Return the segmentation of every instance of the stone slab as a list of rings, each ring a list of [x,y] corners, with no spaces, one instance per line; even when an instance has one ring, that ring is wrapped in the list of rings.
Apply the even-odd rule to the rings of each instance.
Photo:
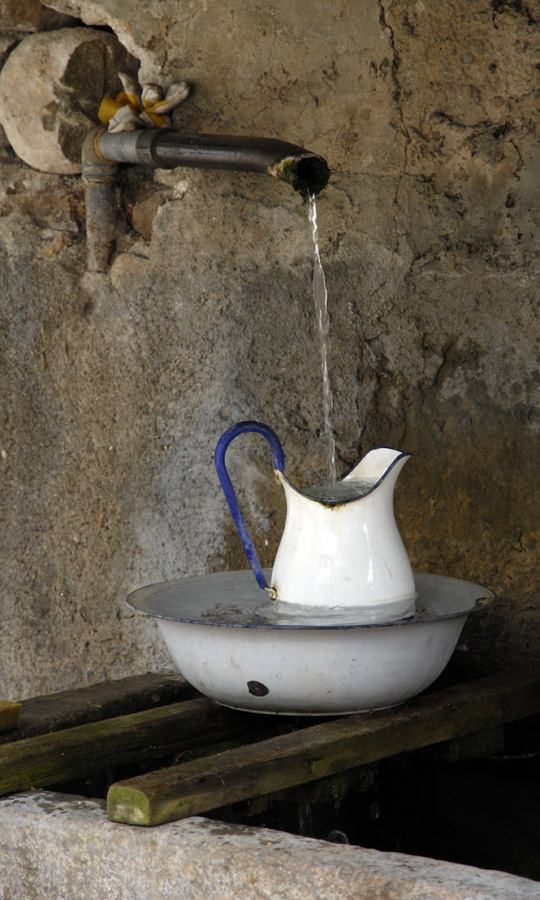
[[[30,792],[0,801],[0,900],[40,900],[44,897],[85,900],[153,900],[157,898],[182,898],[186,900],[263,900],[338,900],[368,897],[372,900],[538,900],[539,883],[499,872],[310,839],[271,830],[224,824],[197,817],[151,829],[141,829],[108,822],[101,802],[50,792]]]

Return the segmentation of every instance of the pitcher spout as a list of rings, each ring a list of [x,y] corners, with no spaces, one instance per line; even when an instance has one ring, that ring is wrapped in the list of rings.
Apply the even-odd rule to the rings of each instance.
[[[394,488],[398,477],[405,464],[411,457],[411,453],[385,448],[377,448],[368,452],[355,467],[342,481],[346,482],[365,481],[372,480],[375,487],[384,480],[390,482]]]
[[[288,480],[282,471],[273,473],[283,488],[288,499],[298,494],[309,504],[321,504],[327,507],[336,507],[366,498],[376,491],[379,498],[387,497],[388,502],[392,502],[394,488],[401,470],[410,457],[410,453],[384,448],[378,448],[369,452],[348,475],[338,481],[301,489]]]

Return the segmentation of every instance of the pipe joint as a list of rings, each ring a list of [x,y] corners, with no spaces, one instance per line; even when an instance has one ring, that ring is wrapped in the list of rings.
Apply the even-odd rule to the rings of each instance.
[[[321,192],[328,182],[330,175],[328,164],[322,157],[299,146],[279,140],[267,138],[221,135],[182,134],[170,128],[150,128],[131,131],[110,132],[102,126],[90,132],[83,145],[82,171],[85,187],[87,214],[87,238],[90,270],[102,272],[106,271],[114,247],[116,234],[116,182],[120,164],[134,164],[157,168],[188,167],[262,173],[276,177],[288,183],[306,200]]]

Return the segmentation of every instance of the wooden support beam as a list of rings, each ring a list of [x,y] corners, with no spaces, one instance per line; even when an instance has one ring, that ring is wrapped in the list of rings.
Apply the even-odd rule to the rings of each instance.
[[[21,703],[4,700],[0,700],[0,733],[12,732],[17,726],[19,722],[21,710]]]
[[[260,742],[114,784],[108,791],[108,816],[113,821],[138,825],[155,825],[208,811],[225,805],[319,779],[335,773],[398,754],[487,729],[537,713],[540,709],[540,665],[504,673],[413,699],[406,706],[392,710],[338,719]]]
[[[9,734],[0,734],[0,744],[101,720],[199,697],[199,693],[178,675],[164,675],[146,674],[88,686],[22,700],[20,705],[21,717],[16,731]]]
[[[468,734],[421,749],[418,754],[421,758],[431,762],[450,763],[457,763],[475,759],[480,759],[502,752],[504,745],[504,729],[502,723],[477,732]]]
[[[220,707],[208,698],[200,698],[80,726],[16,741],[0,747],[0,795],[36,787],[45,787],[102,772],[109,765],[143,763],[146,769],[160,761],[169,760],[180,752],[203,745],[219,743],[229,739],[253,741],[255,735],[274,733],[286,727],[282,719],[273,723],[266,717],[258,717]]]

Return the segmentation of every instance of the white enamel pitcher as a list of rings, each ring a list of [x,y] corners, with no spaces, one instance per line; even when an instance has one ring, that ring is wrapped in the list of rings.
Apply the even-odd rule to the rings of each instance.
[[[393,492],[399,474],[410,454],[385,448],[371,450],[345,478],[336,483],[302,490],[295,487],[283,474],[283,453],[279,440],[271,428],[258,422],[248,421],[232,426],[220,437],[215,454],[216,469],[238,531],[258,584],[280,603],[329,610],[356,607],[372,621],[386,621],[413,615],[416,594],[412,569],[395,521],[393,506]],[[273,568],[270,585],[266,580],[225,466],[225,453],[230,441],[243,432],[255,432],[264,436],[270,445],[275,476],[284,489],[287,503],[286,523]]]

